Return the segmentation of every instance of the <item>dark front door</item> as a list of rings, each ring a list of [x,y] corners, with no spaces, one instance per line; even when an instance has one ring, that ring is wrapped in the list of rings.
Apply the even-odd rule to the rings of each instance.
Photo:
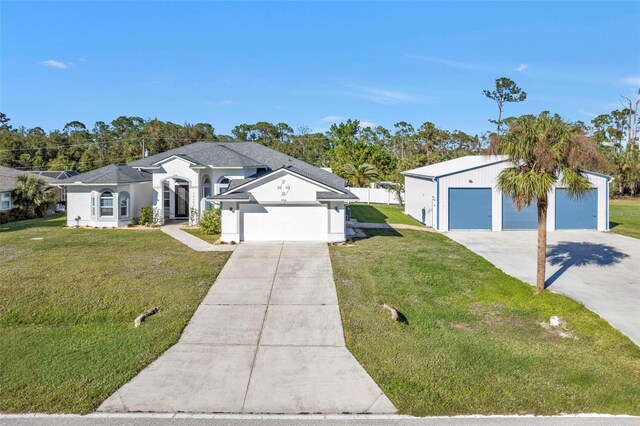
[[[175,208],[176,206],[175,215],[176,218],[188,218],[189,214],[189,187],[186,185],[177,185],[175,188]]]

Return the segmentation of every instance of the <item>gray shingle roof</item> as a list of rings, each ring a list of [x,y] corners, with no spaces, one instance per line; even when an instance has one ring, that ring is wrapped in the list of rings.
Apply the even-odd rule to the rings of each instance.
[[[137,160],[129,163],[131,166],[138,167],[152,166],[157,163],[172,156],[180,156],[197,164],[216,167],[264,167],[268,165],[256,159],[248,157],[242,153],[228,147],[226,145],[234,145],[237,143],[229,142],[222,143],[218,142],[196,142],[187,145]]]
[[[29,172],[0,166],[0,192],[5,192],[12,191],[16,188],[17,184],[17,177],[21,175],[29,174]],[[51,178],[46,176],[38,176],[43,180],[50,183],[55,180]]]
[[[231,194],[224,193],[220,194],[210,197],[211,199],[216,200],[249,200],[251,195],[251,194],[247,192],[239,192],[235,193],[229,193]]]
[[[112,164],[107,166],[65,179],[55,183],[65,185],[77,183],[88,184],[112,184],[117,183],[122,184],[152,181],[152,175],[148,172],[138,170],[126,164]]]

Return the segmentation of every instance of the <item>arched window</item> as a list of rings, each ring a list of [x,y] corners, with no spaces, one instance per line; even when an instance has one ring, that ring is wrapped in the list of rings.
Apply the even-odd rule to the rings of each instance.
[[[126,192],[121,192],[119,195],[119,215],[121,218],[125,218],[129,216],[129,212],[130,198],[129,194]]]
[[[100,216],[113,216],[114,200],[113,193],[110,191],[103,191],[100,196]]]
[[[230,179],[226,177],[223,177],[219,180],[218,185],[219,193],[221,193],[227,190],[229,186],[230,182]]]
[[[203,180],[203,195],[206,199],[207,198],[211,196],[211,184],[210,180],[208,176],[205,176]]]

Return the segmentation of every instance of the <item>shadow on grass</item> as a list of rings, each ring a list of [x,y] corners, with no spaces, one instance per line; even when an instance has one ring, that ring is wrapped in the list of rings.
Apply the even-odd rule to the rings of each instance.
[[[561,242],[553,246],[550,246],[547,252],[547,260],[550,265],[561,267],[545,281],[545,289],[550,286],[563,274],[571,267],[594,266],[599,266],[603,267],[613,265],[618,263],[623,259],[630,256],[606,244],[599,244],[583,242],[582,243],[572,242]]]
[[[377,237],[403,237],[403,235],[393,228],[389,226],[388,228],[360,228],[366,236],[366,239]],[[365,238],[356,238],[363,241]]]
[[[23,230],[29,228],[50,228],[54,227],[59,228],[64,227],[66,223],[65,219],[66,217],[66,213],[57,213],[43,218],[31,219],[12,222],[0,225],[0,233]]]
[[[610,221],[609,224],[609,228],[612,229],[620,225],[621,225],[621,223],[612,221]]]
[[[351,217],[363,223],[386,223],[387,215],[386,215],[376,208],[369,205],[353,204],[349,206],[351,213]]]

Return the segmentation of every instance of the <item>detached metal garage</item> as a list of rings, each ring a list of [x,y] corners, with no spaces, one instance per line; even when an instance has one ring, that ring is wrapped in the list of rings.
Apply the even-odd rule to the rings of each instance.
[[[537,205],[525,207],[518,211],[515,207],[511,198],[503,194],[496,186],[497,178],[501,171],[510,166],[506,156],[467,156],[403,172],[405,179],[405,212],[417,220],[440,231],[459,230],[528,230],[537,228]],[[608,218],[609,214],[608,191],[610,177],[596,173],[584,171],[594,188],[578,199],[569,197],[566,188],[558,187],[553,189],[549,196],[547,223],[548,230],[579,229],[605,231],[609,229]]]

